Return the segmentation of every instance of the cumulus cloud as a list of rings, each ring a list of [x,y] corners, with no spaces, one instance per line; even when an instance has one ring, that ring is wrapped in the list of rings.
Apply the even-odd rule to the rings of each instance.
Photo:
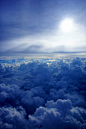
[[[21,129],[27,128],[26,123],[26,121],[24,117],[25,113],[24,109],[20,111],[20,112],[18,111],[14,108],[9,107],[7,108],[4,107],[0,108],[0,121],[1,121],[0,125],[1,129],[10,129],[19,128],[23,128]],[[24,112],[23,114],[22,112],[23,112]]]
[[[71,63],[71,66],[77,65],[80,66],[83,64],[80,58],[78,57],[77,57],[73,59]]]
[[[4,66],[2,62],[0,65],[0,128],[3,129],[20,129],[18,128],[27,129],[58,129],[56,128],[63,129],[78,129],[78,128],[82,129],[86,128],[86,77],[86,73],[85,69],[86,65],[86,59],[82,59],[77,57],[78,58],[70,59],[62,59],[64,60],[57,59],[53,62],[47,59],[45,60],[37,61],[31,60],[33,61],[26,64],[24,63],[18,66],[12,63],[13,62],[7,64],[7,60],[5,65]],[[15,63],[16,63],[20,61],[16,60]],[[48,66],[47,62],[50,63]]]
[[[21,103],[24,107],[28,113],[34,113],[35,109],[40,106],[43,105],[44,101],[44,99],[39,97],[38,95],[38,91],[35,89],[31,89],[31,91],[27,91],[22,94],[24,95],[21,95]]]
[[[59,100],[61,99],[57,100],[55,103],[53,100],[47,102],[46,107],[39,107],[34,114],[35,115],[29,115],[29,121],[31,129],[38,127],[40,127],[42,129],[48,129],[46,128],[53,129],[51,128],[55,129],[59,128],[62,129],[66,129],[68,128],[73,129],[86,127],[85,119],[83,115],[84,112],[84,116],[86,114],[86,110],[85,109],[77,108],[72,107],[72,104],[70,100]]]

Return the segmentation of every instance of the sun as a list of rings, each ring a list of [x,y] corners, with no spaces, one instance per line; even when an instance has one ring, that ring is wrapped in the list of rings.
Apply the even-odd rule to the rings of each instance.
[[[66,19],[62,21],[60,25],[61,29],[66,32],[68,32],[72,31],[73,27],[73,19]]]

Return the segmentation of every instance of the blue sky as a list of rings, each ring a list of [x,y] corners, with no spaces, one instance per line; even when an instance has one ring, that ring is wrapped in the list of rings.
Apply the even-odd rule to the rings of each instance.
[[[85,52],[86,50],[86,16],[85,18],[86,10],[86,1],[84,0],[34,0],[0,0],[0,41],[1,51],[0,49],[1,55],[8,54],[15,54],[13,55],[20,53],[24,54],[25,53],[32,53],[30,54],[37,53],[44,53],[65,52]],[[65,19],[73,20],[72,29],[71,31],[67,32],[63,31],[60,26]]]

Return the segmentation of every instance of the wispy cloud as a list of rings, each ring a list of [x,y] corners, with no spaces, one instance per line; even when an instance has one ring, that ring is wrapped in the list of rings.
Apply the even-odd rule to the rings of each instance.
[[[37,2],[28,0],[26,1],[18,1],[17,3],[13,1],[6,2],[1,0],[1,6],[0,4],[1,9],[0,18],[0,27],[1,25],[0,34],[0,51],[2,54],[7,53],[17,53],[27,53],[44,53],[63,52],[85,52],[86,43],[86,39],[85,22],[86,20],[84,16],[86,9],[83,10],[85,11],[82,11],[81,7],[85,8],[86,1],[83,5],[83,2],[77,1],[75,4],[75,1],[64,3],[64,1],[60,2],[56,0],[54,1],[41,1],[37,0]],[[64,32],[61,28],[60,26],[62,22],[65,18],[71,19],[73,20],[72,29],[70,32]],[[80,10],[81,12],[79,17],[78,15],[78,11]],[[78,5],[79,8],[75,8],[75,5]],[[38,46],[42,46],[40,47],[38,49]],[[65,29],[67,28],[66,26]],[[33,46],[35,47],[30,47]]]

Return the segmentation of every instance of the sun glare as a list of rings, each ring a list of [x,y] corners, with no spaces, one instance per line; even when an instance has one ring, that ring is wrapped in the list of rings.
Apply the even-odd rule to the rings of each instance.
[[[66,19],[62,21],[60,26],[62,30],[66,32],[70,32],[73,28],[73,20],[71,19]]]

